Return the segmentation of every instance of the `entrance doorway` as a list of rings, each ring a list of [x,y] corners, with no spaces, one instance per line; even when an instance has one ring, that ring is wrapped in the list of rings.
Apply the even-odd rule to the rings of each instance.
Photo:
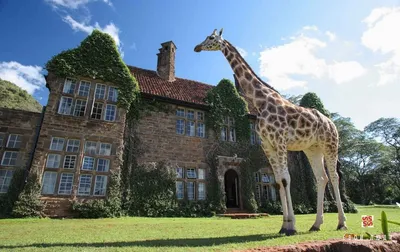
[[[225,173],[224,178],[225,183],[226,203],[226,207],[229,208],[238,208],[239,206],[239,186],[238,175],[236,171],[232,169],[230,169]]]

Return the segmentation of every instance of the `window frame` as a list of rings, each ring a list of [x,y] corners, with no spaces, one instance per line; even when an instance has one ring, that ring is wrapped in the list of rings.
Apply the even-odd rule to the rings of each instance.
[[[86,80],[80,80],[78,89],[77,94],[78,96],[85,97],[89,97],[91,88],[91,82]],[[83,83],[86,87],[82,90],[81,89]],[[88,85],[88,89],[86,90],[87,86],[86,85]],[[81,94],[81,90],[83,93],[84,94]]]
[[[18,162],[17,164],[18,156],[19,152],[17,151],[4,151],[3,154],[1,162],[2,167],[3,166],[9,167],[13,167],[17,166]],[[16,156],[17,157],[13,158],[11,155],[9,159],[10,161],[14,159],[15,161],[15,164],[9,164],[12,162],[10,162],[7,164],[4,163],[5,159],[5,157],[7,153],[16,154]]]
[[[75,178],[74,173],[66,172],[62,173],[61,173],[59,182],[57,194],[60,195],[71,195],[73,193],[74,179]],[[71,182],[70,190],[69,188],[69,193],[60,193],[61,187],[63,183],[67,183],[68,184],[69,182],[62,182],[63,176],[66,175],[72,178],[70,184]]]
[[[95,184],[93,190],[93,196],[98,197],[102,197],[107,196],[107,192],[108,180],[108,176],[104,175],[96,175],[95,178]],[[104,195],[96,194],[97,182],[98,177],[103,177],[105,178],[105,182],[102,182],[105,184],[104,188],[101,188],[101,190],[104,190]]]
[[[58,172],[54,171],[45,171],[43,174],[42,179],[41,194],[44,195],[53,195],[55,192],[56,187],[58,178]],[[54,175],[55,173],[55,179],[54,181],[52,193],[43,192],[45,187],[45,182],[46,174],[50,174]]]
[[[106,104],[106,106],[104,116],[104,121],[110,122],[114,122],[116,121],[117,113],[117,106],[113,104]],[[112,120],[108,119],[107,120],[107,116],[109,116],[107,110],[108,112],[108,107],[110,107],[114,108],[113,112],[114,112],[112,116],[113,116]]]
[[[49,150],[54,151],[63,151],[64,149],[64,145],[66,141],[65,142],[65,138],[57,137],[52,137],[50,145]],[[62,139],[62,144],[61,149],[52,149],[53,144],[55,139],[57,139],[58,142],[55,144],[58,146],[60,145],[59,140]]]
[[[179,135],[185,136],[202,138],[206,138],[206,125],[204,120],[205,118],[205,112],[203,111],[190,108],[182,107],[178,106],[175,110],[176,121],[175,126],[175,133]]]
[[[80,139],[68,139],[66,147],[65,152],[72,153],[79,153],[80,147]],[[69,146],[70,148],[72,145],[72,151],[68,150]],[[72,143],[72,140],[74,144],[71,144],[70,145],[70,140]],[[77,148],[76,152],[75,150],[74,152],[74,148]],[[75,143],[77,143],[77,147],[75,144]]]
[[[89,196],[91,195],[92,187],[92,182],[93,178],[92,174],[80,174],[79,177],[78,186],[77,195],[80,196]],[[89,183],[90,184],[86,183],[85,182],[86,186],[89,185],[88,188],[89,189],[87,194],[83,193],[80,192],[82,179],[83,176],[91,178],[89,179]]]
[[[62,92],[64,94],[68,94],[73,95],[75,93],[76,89],[77,79],[73,78],[67,77],[64,82]],[[73,82],[71,82],[74,86],[74,89],[73,87],[72,92],[65,92],[65,88],[68,80],[74,81],[76,81],[72,83]]]
[[[2,180],[0,180],[3,183],[1,184],[0,185],[0,195],[2,194],[6,194],[8,191],[10,187],[14,174],[15,170],[7,169],[1,169],[0,172],[5,172],[4,177]],[[8,182],[7,184],[4,182]],[[8,174],[12,173],[11,174],[11,175]],[[7,176],[8,175],[10,176]]]
[[[6,148],[18,149],[21,148],[22,142],[22,135],[20,134],[9,134],[6,146]],[[9,146],[11,141],[11,139],[14,135],[15,137],[15,139],[13,139],[13,146]]]

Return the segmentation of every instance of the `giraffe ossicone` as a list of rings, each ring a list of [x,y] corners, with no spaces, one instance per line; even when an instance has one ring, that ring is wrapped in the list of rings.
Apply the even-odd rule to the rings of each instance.
[[[339,185],[339,176],[337,172],[339,135],[333,122],[317,110],[298,106],[285,99],[272,87],[259,78],[233,45],[222,37],[223,29],[218,33],[216,28],[212,34],[194,48],[194,52],[209,51],[222,51],[235,74],[246,100],[254,105],[258,112],[256,126],[256,132],[260,136],[262,148],[271,165],[279,191],[283,214],[283,223],[279,232],[288,235],[292,235],[296,233],[295,217],[293,209],[290,191],[290,176],[287,164],[287,151],[303,151],[307,157],[310,163],[317,182],[317,213],[315,223],[311,226],[310,231],[318,231],[323,221],[323,199],[326,185],[330,179],[334,189],[334,193],[338,211],[338,224],[337,229],[347,229],[345,216],[340,196]],[[328,169],[329,179],[324,167],[324,161]]]

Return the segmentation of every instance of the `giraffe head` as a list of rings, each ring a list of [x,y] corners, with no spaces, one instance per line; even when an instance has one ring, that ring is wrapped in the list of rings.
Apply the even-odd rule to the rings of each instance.
[[[197,45],[194,49],[195,52],[206,51],[217,51],[222,49],[223,45],[223,41],[222,34],[223,30],[222,28],[218,34],[217,33],[217,29],[215,29],[211,35],[206,37],[206,39],[201,43]]]

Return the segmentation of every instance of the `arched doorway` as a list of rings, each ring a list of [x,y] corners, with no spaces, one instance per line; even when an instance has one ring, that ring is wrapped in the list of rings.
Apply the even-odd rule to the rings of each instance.
[[[238,175],[236,171],[232,169],[230,169],[225,173],[224,178],[224,179],[226,198],[226,207],[229,208],[236,208],[240,207],[239,204],[239,184]]]

